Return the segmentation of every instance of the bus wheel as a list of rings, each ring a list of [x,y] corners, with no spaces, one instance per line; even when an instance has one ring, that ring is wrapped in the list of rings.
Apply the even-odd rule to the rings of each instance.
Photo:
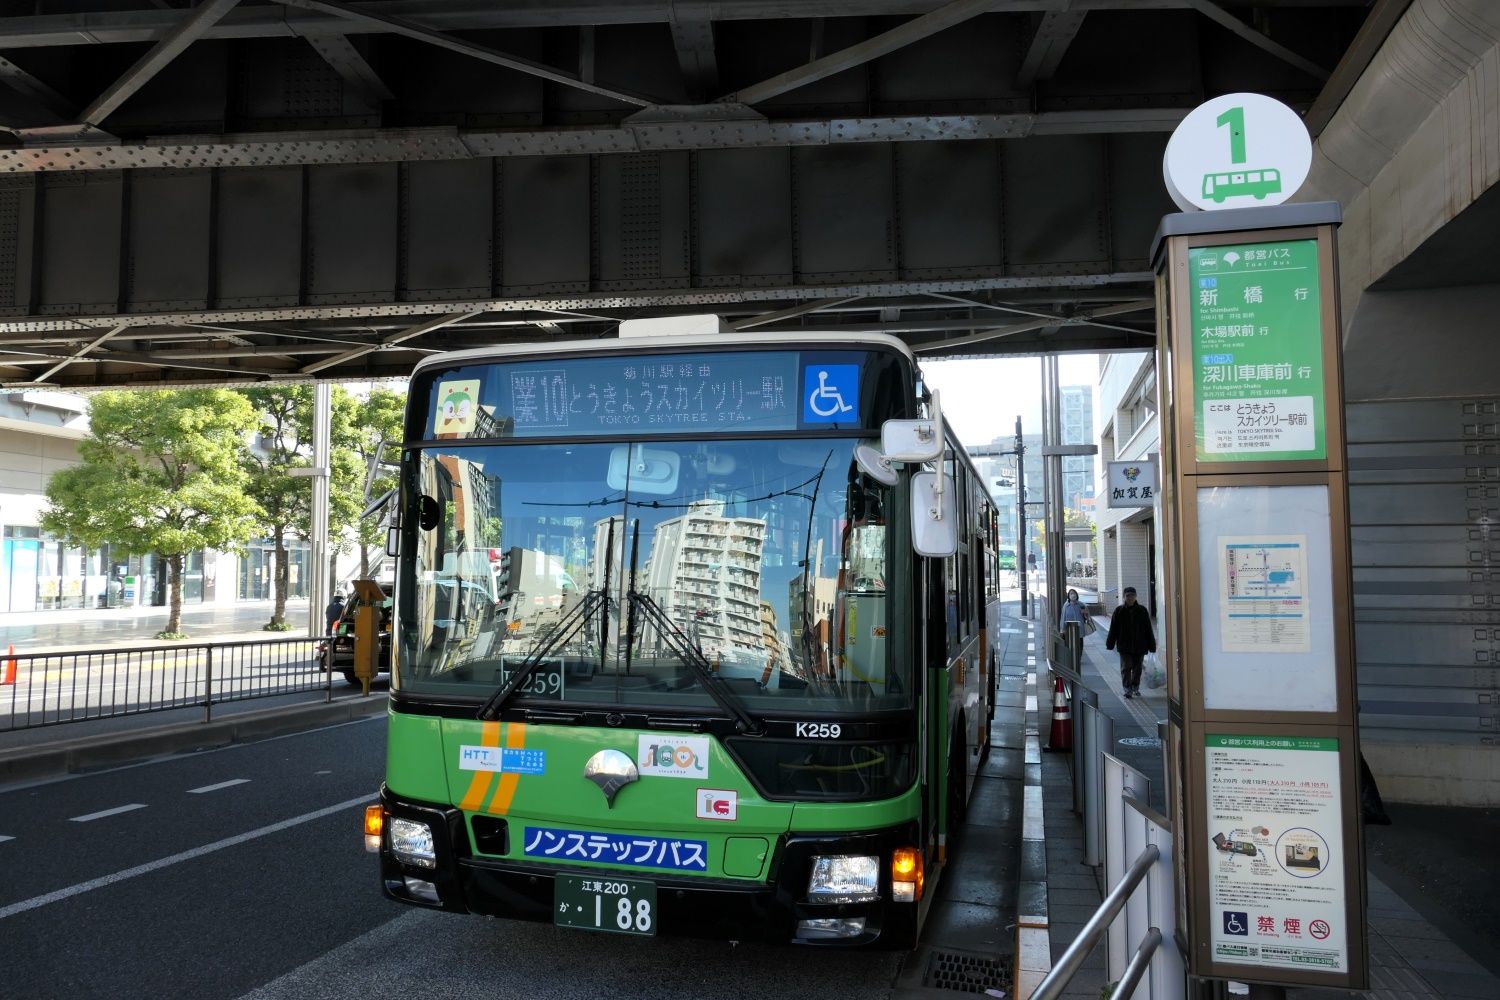
[[[989,668],[989,695],[988,720],[991,724],[994,718],[998,699],[998,665],[997,658],[993,650],[991,650]],[[986,746],[990,741],[988,736],[986,736]]]
[[[352,669],[346,669],[342,671],[342,676],[349,685],[360,686],[360,680]]]
[[[963,735],[965,731],[965,720],[961,714],[957,723],[955,740],[951,743],[949,756],[947,830],[948,841],[950,849],[958,832],[964,825],[967,815],[967,805],[966,796],[967,784],[965,747],[966,741]]]

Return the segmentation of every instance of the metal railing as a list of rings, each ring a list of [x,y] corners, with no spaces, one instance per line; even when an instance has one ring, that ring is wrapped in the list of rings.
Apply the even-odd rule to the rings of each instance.
[[[216,704],[320,690],[331,700],[333,671],[326,670],[318,647],[328,639],[305,636],[219,643],[191,643],[162,647],[5,654],[3,661],[14,660],[14,682],[0,687],[0,732],[198,707],[208,722]],[[10,662],[0,662],[0,679],[11,675]]]
[[[1084,833],[1084,863],[1104,866],[1105,885],[1113,886],[1103,902],[1032,995],[1032,1000],[1050,1000],[1060,995],[1090,952],[1107,936],[1107,969],[1114,998],[1144,997],[1153,1000],[1180,1000],[1185,994],[1185,963],[1174,938],[1163,939],[1162,928],[1176,927],[1170,821],[1149,808],[1149,778],[1110,754],[1114,747],[1114,721],[1098,707],[1098,693],[1082,684],[1082,632],[1071,623],[1065,633],[1046,628],[1048,670],[1064,679],[1073,721],[1072,771],[1075,811],[1081,816]]]
[[[1060,997],[1089,954],[1104,936],[1110,924],[1125,906],[1131,896],[1161,858],[1161,851],[1154,845],[1148,845],[1130,866],[1122,880],[1114,886],[1074,940],[1054,964],[1051,970],[1033,993],[1031,1000],[1055,1000]]]

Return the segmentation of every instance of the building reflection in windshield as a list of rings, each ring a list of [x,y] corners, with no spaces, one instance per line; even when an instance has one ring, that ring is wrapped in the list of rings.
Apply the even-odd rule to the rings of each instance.
[[[403,599],[401,631],[410,656],[402,683],[497,685],[530,657],[548,657],[555,696],[592,702],[663,697],[706,702],[694,661],[745,697],[813,696],[861,700],[909,692],[888,678],[887,648],[885,488],[863,481],[848,459],[849,440],[786,448],[770,441],[654,443],[645,458],[665,471],[650,489],[618,488],[612,479],[622,453],[637,461],[642,454],[617,445],[469,447],[417,457],[418,509],[434,527],[412,530],[411,596]]]

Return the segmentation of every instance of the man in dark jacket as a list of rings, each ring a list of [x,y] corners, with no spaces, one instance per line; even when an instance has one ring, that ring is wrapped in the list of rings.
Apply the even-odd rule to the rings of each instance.
[[[1138,697],[1143,658],[1146,654],[1156,651],[1157,647],[1149,611],[1138,603],[1135,587],[1126,587],[1123,592],[1124,603],[1113,611],[1106,641],[1106,648],[1119,651],[1122,684],[1125,698]]]
[[[343,614],[345,607],[344,595],[340,591],[335,591],[332,600],[325,609],[326,633],[331,634]]]

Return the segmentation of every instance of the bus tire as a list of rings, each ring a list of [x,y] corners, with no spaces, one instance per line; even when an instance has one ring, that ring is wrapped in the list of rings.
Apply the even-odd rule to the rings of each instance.
[[[989,667],[989,693],[988,722],[993,723],[998,699],[998,666],[997,657],[993,649],[989,653],[990,662]],[[987,747],[990,741],[987,735],[985,742]]]
[[[349,685],[360,686],[360,680],[352,669],[344,669],[341,672],[344,679]]]
[[[967,815],[966,789],[967,791],[965,720],[961,713],[956,723],[954,737],[950,744],[948,783],[947,835],[950,846],[966,821]]]

